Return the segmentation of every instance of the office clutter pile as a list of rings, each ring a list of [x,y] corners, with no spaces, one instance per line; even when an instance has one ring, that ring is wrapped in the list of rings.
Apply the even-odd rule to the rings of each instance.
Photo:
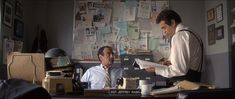
[[[77,82],[74,77],[75,71],[75,65],[72,63],[70,61],[65,51],[61,49],[57,48],[53,48],[49,50],[48,50],[46,54],[45,53],[46,67],[46,76],[43,80],[42,85],[51,95],[64,94],[71,93],[75,91],[75,89],[78,90],[82,88],[77,88],[80,86],[76,84]]]
[[[150,92],[151,95],[156,95],[169,94],[183,91],[192,90],[207,89],[215,89],[215,86],[213,85],[200,83],[192,82],[185,80],[177,82],[176,83],[174,86],[167,88],[155,89]]]
[[[72,85],[72,78],[70,77],[64,77],[61,71],[47,71],[47,74],[43,81],[42,86],[51,94],[64,94],[70,92],[74,91],[73,90]]]

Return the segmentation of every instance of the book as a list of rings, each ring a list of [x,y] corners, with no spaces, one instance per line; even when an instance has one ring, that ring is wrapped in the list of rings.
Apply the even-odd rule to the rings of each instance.
[[[138,64],[141,70],[142,69],[143,69],[151,67],[159,67],[157,66],[161,67],[164,67],[164,65],[156,63],[143,60],[139,59],[135,59],[136,64]]]

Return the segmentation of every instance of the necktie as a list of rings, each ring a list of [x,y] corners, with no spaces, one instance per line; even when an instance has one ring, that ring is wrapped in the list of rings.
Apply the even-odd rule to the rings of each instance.
[[[111,86],[111,80],[109,72],[109,69],[107,67],[105,70],[105,88],[110,88]]]

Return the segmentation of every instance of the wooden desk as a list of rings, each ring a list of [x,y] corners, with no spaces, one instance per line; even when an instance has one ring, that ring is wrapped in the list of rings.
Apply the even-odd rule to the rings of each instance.
[[[160,96],[146,96],[144,97],[140,95],[111,95],[95,96],[87,96],[71,95],[59,95],[55,96],[52,96],[52,99],[176,99],[176,95],[172,95],[166,96],[168,95]]]
[[[176,94],[168,94],[160,95],[150,96],[152,95],[146,96],[141,96],[141,93],[139,89],[115,89],[99,90],[91,90],[87,89],[89,90],[84,90],[84,94],[82,95],[80,95],[73,93],[66,95],[56,95],[52,96],[52,99],[176,99]]]
[[[92,96],[75,96],[69,95],[66,95],[62,96],[52,96],[52,99],[176,99],[176,97],[170,97],[172,96],[168,97],[164,96],[166,97],[159,97],[149,96],[145,97],[139,96],[132,96],[124,95],[120,96],[122,95],[118,96],[108,96],[110,95],[104,96],[94,96],[96,97]]]

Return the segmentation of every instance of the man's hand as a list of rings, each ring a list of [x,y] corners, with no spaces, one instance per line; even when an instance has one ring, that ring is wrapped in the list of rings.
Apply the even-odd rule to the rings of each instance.
[[[168,66],[171,65],[171,62],[164,58],[163,58],[159,60],[158,63],[164,65]]]
[[[149,73],[155,73],[155,67],[151,67],[143,69]]]

